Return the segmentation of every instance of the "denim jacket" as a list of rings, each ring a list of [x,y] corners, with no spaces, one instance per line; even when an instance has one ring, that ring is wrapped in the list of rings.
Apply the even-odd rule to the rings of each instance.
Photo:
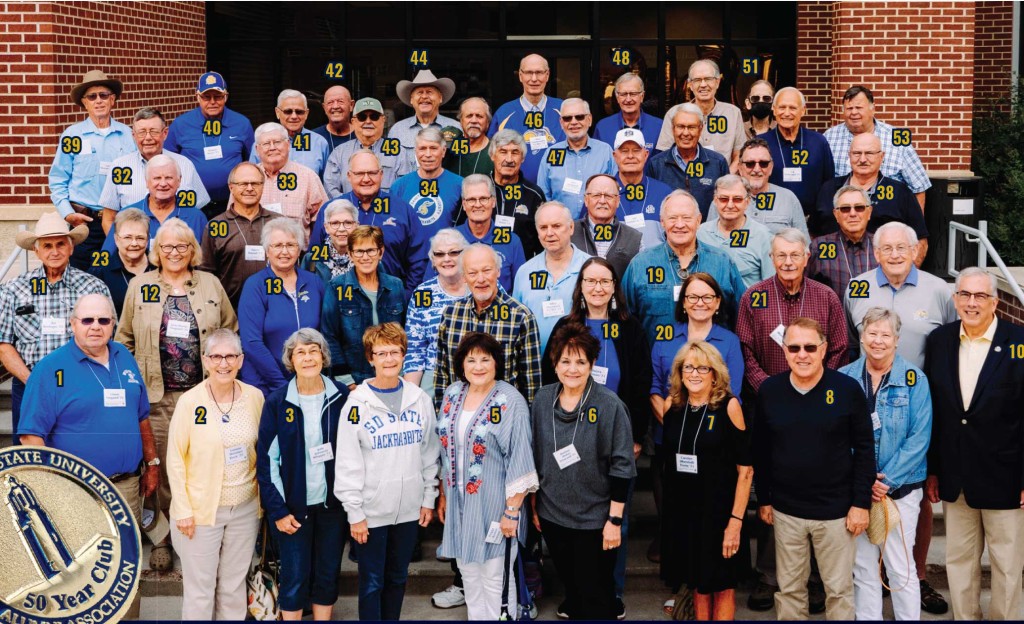
[[[877,472],[886,475],[881,481],[890,487],[890,491],[907,486],[923,484],[927,475],[926,454],[931,440],[932,406],[928,380],[923,372],[900,356],[896,355],[888,381],[878,390],[875,409],[882,427],[874,429],[876,464]],[[862,357],[855,361],[839,370],[862,384],[866,358]]]

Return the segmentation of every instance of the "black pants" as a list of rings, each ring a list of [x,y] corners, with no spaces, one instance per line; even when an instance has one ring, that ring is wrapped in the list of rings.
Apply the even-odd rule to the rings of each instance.
[[[89,235],[83,242],[75,246],[70,261],[70,265],[75,268],[84,271],[88,271],[93,264],[93,252],[99,252],[106,238],[102,228],[102,215],[101,211],[93,211],[87,216],[91,216],[93,220],[86,224],[89,229]]]
[[[541,518],[541,526],[543,535],[566,593],[566,609],[572,620],[616,620],[614,605],[615,594],[614,570],[618,549],[604,551],[602,530],[584,530],[567,528]]]

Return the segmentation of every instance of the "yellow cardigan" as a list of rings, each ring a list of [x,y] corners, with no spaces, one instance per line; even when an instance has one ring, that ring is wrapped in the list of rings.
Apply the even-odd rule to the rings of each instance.
[[[169,427],[166,467],[172,496],[170,510],[171,521],[192,517],[198,527],[214,525],[222,487],[225,461],[219,414],[204,382],[184,393],[177,403]],[[263,393],[253,386],[238,381],[242,389],[241,398],[257,430],[264,403]],[[248,454],[248,467],[252,480],[256,481],[256,440]]]

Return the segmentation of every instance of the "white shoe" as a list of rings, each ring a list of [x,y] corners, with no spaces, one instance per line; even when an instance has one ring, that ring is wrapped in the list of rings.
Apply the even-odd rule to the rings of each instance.
[[[431,601],[434,607],[445,609],[466,605],[464,589],[454,585],[452,585],[442,591],[434,594]]]

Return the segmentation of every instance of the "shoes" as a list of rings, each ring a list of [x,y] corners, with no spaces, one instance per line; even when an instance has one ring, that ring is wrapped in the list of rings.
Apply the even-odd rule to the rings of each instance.
[[[652,542],[649,547],[647,551],[647,556],[648,560],[654,563],[660,563],[661,554],[660,549],[660,538],[656,537]]]
[[[774,607],[774,595],[780,588],[759,581],[756,587],[748,598],[747,603],[748,608],[754,611],[768,611]]]
[[[617,620],[624,620],[626,613],[624,602],[621,598],[616,598],[614,602],[614,607]]]
[[[825,612],[825,593],[823,585],[819,583],[810,582],[807,587],[808,591],[809,614],[819,614]]]
[[[891,589],[889,588],[890,582],[887,574],[887,570],[883,569],[882,571],[881,578],[883,584],[882,587],[882,594],[883,598],[887,598],[891,597]]]
[[[567,607],[567,602],[563,601],[556,610],[556,616],[561,619],[570,619]]]
[[[170,543],[164,543],[153,546],[149,559],[149,565],[152,570],[163,572],[171,570],[173,566],[173,552]]]
[[[941,615],[947,613],[949,608],[948,604],[941,594],[936,591],[926,580],[920,580],[921,609],[932,614]]]
[[[465,605],[465,597],[464,588],[452,585],[444,590],[433,595],[431,601],[434,607],[438,608],[447,609]]]

